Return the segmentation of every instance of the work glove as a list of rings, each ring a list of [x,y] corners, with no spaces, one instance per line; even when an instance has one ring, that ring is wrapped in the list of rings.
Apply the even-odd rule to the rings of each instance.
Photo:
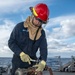
[[[39,64],[33,66],[33,67],[37,67],[36,71],[43,71],[45,67],[46,63],[43,59],[40,63],[39,61]]]
[[[29,55],[23,52],[21,52],[20,55],[21,60],[24,62],[28,62],[30,64],[32,63],[30,61],[32,60]]]

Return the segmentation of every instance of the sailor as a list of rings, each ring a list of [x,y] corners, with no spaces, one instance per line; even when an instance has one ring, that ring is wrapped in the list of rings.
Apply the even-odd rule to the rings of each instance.
[[[40,61],[37,65],[37,67],[36,71],[43,71],[45,67],[47,58],[47,44],[45,32],[43,28],[42,27],[43,24],[47,24],[47,23],[49,16],[49,9],[47,5],[43,3],[40,3],[34,6],[35,7],[30,7],[31,12],[32,12],[31,16],[28,16],[26,20],[23,22],[18,23],[14,28],[12,32],[8,41],[8,45],[10,49],[14,52],[12,60],[12,75],[15,75],[15,71],[19,68],[27,68],[32,66],[36,64],[35,63],[31,61],[33,60],[37,60],[36,53],[38,50],[39,47],[40,55]]]

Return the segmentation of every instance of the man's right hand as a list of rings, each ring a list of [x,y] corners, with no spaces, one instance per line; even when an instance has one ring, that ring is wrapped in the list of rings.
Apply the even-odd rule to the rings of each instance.
[[[21,60],[24,62],[28,62],[30,64],[32,63],[30,61],[32,60],[29,55],[24,53],[25,52],[21,52],[20,55]]]

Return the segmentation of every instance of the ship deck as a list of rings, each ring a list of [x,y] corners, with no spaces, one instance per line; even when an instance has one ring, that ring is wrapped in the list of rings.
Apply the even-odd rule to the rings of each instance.
[[[53,75],[75,75],[75,72],[53,72]],[[45,71],[44,70],[43,75],[50,75],[49,72]],[[9,75],[5,73],[3,74],[1,75]],[[11,75],[11,74],[10,73],[10,75]]]

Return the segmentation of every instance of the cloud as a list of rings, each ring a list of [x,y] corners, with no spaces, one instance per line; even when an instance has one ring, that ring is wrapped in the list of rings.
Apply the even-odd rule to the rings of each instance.
[[[19,9],[22,5],[22,3],[25,1],[19,0],[14,1],[16,0],[1,0],[0,3],[0,12],[3,13],[13,12]]]
[[[6,19],[2,22],[4,23],[0,25],[0,56],[6,56],[6,57],[10,56],[11,58],[12,54],[12,53],[8,47],[8,39],[12,30],[15,25],[15,23],[9,20],[6,20]]]
[[[60,38],[72,37],[72,36],[75,36],[75,15],[70,15],[70,16],[60,16],[60,17],[56,17],[49,20],[48,24],[47,24],[46,29],[48,29],[49,30],[50,28],[52,28],[52,32],[51,35],[53,35],[54,37],[59,39]],[[64,34],[62,35],[62,34]],[[63,36],[63,35],[65,35]]]
[[[3,14],[10,13],[10,14],[13,13],[25,12],[25,9],[27,11],[30,6],[34,6],[35,4],[41,2],[46,2],[44,0],[40,1],[41,0],[0,0],[0,14],[1,14],[5,13]]]
[[[75,14],[73,15],[60,16],[52,18],[50,18],[48,23],[46,27],[46,28],[51,27],[53,27],[59,24],[63,21],[70,19],[75,19]]]
[[[71,36],[75,36],[75,19],[69,19],[62,21],[60,25],[62,26],[62,31],[65,35],[67,37]]]
[[[31,3],[35,2],[35,0],[29,0],[31,1],[23,0],[0,0],[0,13],[13,13],[11,12],[15,13],[19,11],[23,11],[24,10],[25,11]]]
[[[72,16],[68,16],[62,17],[64,16],[52,18],[51,20],[45,28],[46,34],[48,45],[48,51],[49,55],[47,56],[50,56],[50,54],[53,55],[62,55],[71,54],[69,55],[73,54],[74,56],[75,52],[75,40],[74,42],[75,38],[74,40],[75,34],[74,36],[75,30],[74,32],[75,26],[75,22],[74,21],[75,17],[73,14]],[[7,44],[8,40],[9,37],[11,32],[15,25],[15,23],[10,20],[4,19],[0,19],[0,21],[4,21],[2,22],[4,23],[0,24],[0,37],[1,35],[0,40],[0,49],[1,53],[0,51],[0,56],[5,56],[3,55],[8,56],[12,56],[12,54],[13,54],[11,50],[9,49]],[[51,29],[52,27],[52,30],[49,30],[49,27]],[[51,22],[52,20],[52,24]]]
[[[49,34],[46,34],[47,38],[48,45],[48,49],[49,53],[55,54],[59,54],[62,53],[63,54],[69,52],[70,53],[71,52],[75,52],[75,46],[74,48],[75,43],[74,39],[75,37],[75,15],[71,15],[67,16],[63,16],[52,18],[50,19],[46,27],[45,28],[46,33],[47,33]],[[72,38],[73,36],[74,38]]]

